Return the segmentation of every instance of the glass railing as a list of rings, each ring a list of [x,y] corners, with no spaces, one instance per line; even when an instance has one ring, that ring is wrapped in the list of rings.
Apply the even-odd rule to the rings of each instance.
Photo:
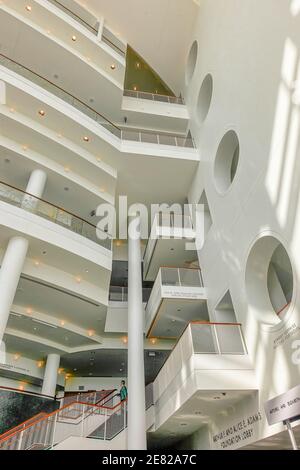
[[[109,296],[109,300],[113,302],[127,302],[128,300],[128,287],[116,286],[110,286]],[[143,288],[142,290],[142,294],[143,302],[147,302],[150,296],[151,292],[151,288]]]
[[[90,24],[78,15],[72,11],[60,2],[56,0],[47,0],[47,1],[55,6],[79,23],[87,29],[92,33],[96,35],[98,34],[98,29],[97,27]]]
[[[242,355],[247,354],[247,352],[243,336],[241,324],[237,323],[217,323],[193,322],[190,325],[194,354],[227,354]]]
[[[203,281],[202,274],[200,269],[186,268],[163,267],[160,269],[161,275],[161,281],[162,285],[170,286],[191,287],[203,287]]]
[[[184,105],[184,99],[181,97],[171,96],[159,94],[140,91],[128,90],[124,90],[124,96],[131,97],[139,99],[152,100],[150,101],[162,102],[172,104],[177,104]]]
[[[0,201],[2,201],[16,206],[50,221],[84,237],[109,250],[112,250],[112,239],[107,238],[107,234],[102,234],[104,239],[98,238],[99,233],[97,227],[77,216],[48,202],[33,196],[19,189],[0,181]]]
[[[97,36],[99,31],[99,23],[95,21],[94,26],[82,18],[60,2],[56,0],[46,0],[54,5],[73,19],[83,26],[89,31],[93,34]],[[126,48],[121,46],[121,42],[118,41],[110,31],[104,28],[102,36],[102,41],[113,49],[114,51],[123,56],[125,56],[126,52]]]
[[[22,65],[2,54],[0,54],[0,64],[18,74],[31,81],[45,90],[48,91],[72,106],[92,119],[115,136],[124,141],[131,141],[180,147],[195,148],[193,139],[189,136],[185,137],[181,135],[175,135],[151,131],[125,129],[121,129],[101,114],[74,96],[57,85],[26,67]]]

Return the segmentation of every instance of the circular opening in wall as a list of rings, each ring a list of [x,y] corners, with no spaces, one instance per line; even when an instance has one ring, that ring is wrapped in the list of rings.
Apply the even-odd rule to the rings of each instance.
[[[196,40],[195,40],[191,46],[187,61],[186,72],[186,85],[187,83],[188,85],[191,80],[196,66],[198,53],[198,44]]]
[[[215,183],[218,191],[223,194],[228,190],[232,183],[235,177],[239,161],[240,148],[237,134],[232,129],[225,134],[220,143],[216,154],[214,171]]]
[[[212,77],[209,73],[204,79],[201,86],[198,97],[197,106],[197,116],[200,124],[203,123],[206,118],[210,108],[212,98],[213,86],[213,81]]]
[[[282,244],[274,236],[265,236],[256,241],[251,250],[247,261],[246,272],[246,285],[248,300],[260,321],[265,324],[274,325],[283,320],[289,309],[292,299],[294,286],[292,265],[288,253]]]

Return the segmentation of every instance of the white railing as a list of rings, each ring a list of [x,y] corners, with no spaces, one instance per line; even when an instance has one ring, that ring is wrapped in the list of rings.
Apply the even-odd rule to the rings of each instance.
[[[156,131],[138,130],[127,128],[122,129],[109,120],[109,119],[67,91],[25,66],[0,53],[0,64],[10,70],[25,78],[69,104],[96,122],[110,133],[121,140],[134,142],[151,143],[161,145],[174,146],[182,148],[195,148],[195,144],[193,138],[189,135],[177,135]]]
[[[240,323],[228,323],[206,322],[196,321],[189,324],[190,332],[191,330],[193,349],[195,354],[224,354],[243,355],[247,354],[247,351],[242,332],[242,327]]]
[[[128,287],[116,286],[110,286],[109,296],[109,300],[112,302],[127,302],[128,300]],[[143,302],[147,302],[150,296],[151,292],[151,288],[143,288],[142,291]]]
[[[99,405],[109,399],[110,395],[114,393],[116,391],[114,390],[100,390],[102,391],[84,392],[78,393],[65,396],[62,398],[58,399],[60,402],[60,408],[61,408],[71,403],[78,402],[82,402],[91,404],[95,404]]]
[[[146,92],[142,91],[128,90],[124,90],[124,96],[131,97],[139,99],[144,99],[159,102],[163,102],[171,104],[177,104],[184,105],[184,99],[181,97],[172,96]]]
[[[185,268],[165,267],[161,267],[160,271],[161,273],[161,283],[164,287],[165,285],[169,286],[190,287],[204,287],[202,275],[201,270],[196,268]]]
[[[51,449],[57,444],[72,436],[84,437],[97,437],[106,440],[110,440],[125,429],[127,425],[127,401],[119,402],[111,407],[114,399],[113,397],[110,402],[107,402],[103,405],[97,405],[89,403],[79,402],[75,402],[68,404],[56,411],[24,425],[8,435],[0,436],[0,450],[34,450]],[[92,434],[99,432],[97,436]]]
[[[188,215],[171,212],[158,212],[154,216],[149,237],[144,254],[144,273],[147,273],[155,246],[158,238],[194,238],[195,234],[193,228],[192,218]]]
[[[0,181],[0,201],[8,203],[46,219],[84,237],[109,250],[111,250],[112,242],[110,238],[103,232],[103,238],[106,237],[104,240],[98,237],[99,233],[97,227],[81,218],[65,210],[54,205],[47,201],[43,200],[12,186]]]

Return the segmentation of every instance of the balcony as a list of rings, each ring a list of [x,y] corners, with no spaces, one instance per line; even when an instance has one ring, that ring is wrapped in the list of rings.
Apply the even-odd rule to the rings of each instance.
[[[109,301],[112,302],[128,302],[128,287],[114,286],[110,286],[109,297]],[[143,301],[145,304],[148,300],[150,296],[151,292],[151,288],[143,288],[142,291],[142,295]]]
[[[44,200],[35,197],[19,189],[0,181],[0,201],[13,205],[59,225],[101,246],[106,249],[111,251],[112,247],[112,241],[103,232],[103,238],[106,237],[105,239],[100,239],[97,235],[97,228],[89,222],[76,215],[73,214]]]
[[[188,323],[197,320],[208,321],[207,299],[202,277],[201,270],[197,269],[177,268],[162,267],[159,271],[146,307],[145,316],[146,331],[147,337],[154,337],[172,339],[176,339],[182,334]]]
[[[241,323],[225,323],[191,322],[184,331],[167,360],[154,381],[155,425],[153,430],[162,433],[164,428],[182,422],[189,422],[189,428],[178,429],[183,432],[191,434],[214,417],[219,413],[236,404],[245,397],[257,393],[257,386],[252,364],[248,355],[243,336]],[[197,409],[197,416],[194,414]]]
[[[129,90],[124,90],[124,96],[139,99],[143,99],[152,101],[156,102],[160,102],[170,104],[185,105],[184,99],[182,97],[170,96],[165,95],[148,93],[148,92]]]
[[[179,266],[194,261],[197,257],[194,244],[195,238],[195,232],[193,228],[191,217],[185,215],[166,212],[167,213],[160,212],[155,215],[150,234],[144,255],[144,280],[154,281],[158,273],[160,266]]]
[[[177,134],[139,129],[120,127],[115,124],[106,117],[64,89],[32,70],[4,55],[0,53],[0,65],[27,79],[38,86],[54,95],[68,104],[72,106],[85,115],[94,121],[111,134],[119,139],[121,143],[137,142],[142,143],[154,144],[162,146],[169,146],[181,148],[194,149],[195,147],[194,141],[190,135]]]

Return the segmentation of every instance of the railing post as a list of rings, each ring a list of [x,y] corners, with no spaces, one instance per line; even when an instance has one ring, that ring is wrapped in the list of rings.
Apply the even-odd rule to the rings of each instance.
[[[18,450],[21,450],[22,446],[23,438],[24,430],[22,430],[20,433],[20,435],[18,443]],[[25,427],[25,425],[23,425],[23,429]]]
[[[177,147],[178,145],[178,140],[176,136],[175,137],[175,143]]]
[[[177,268],[178,276],[178,278],[179,286],[183,285],[181,283],[180,268]]]
[[[217,332],[216,325],[211,326],[213,327],[213,329],[215,337],[216,345],[217,349],[217,353],[220,354],[221,354],[221,352],[218,336]]]
[[[126,429],[126,425],[127,409],[127,403],[126,401],[122,402],[124,403],[123,407],[124,405],[124,430]]]
[[[104,417],[105,415],[104,430],[104,437],[103,435],[104,440],[106,440],[106,436],[107,424],[107,408],[105,408],[105,413]]]
[[[53,428],[53,432],[52,439],[51,448],[53,448],[55,439],[55,434],[56,428],[58,417],[58,413],[56,413],[55,416]]]
[[[157,144],[160,144],[160,137],[158,133],[157,136]]]
[[[86,405],[84,404],[81,406],[83,407],[82,410],[82,423],[81,436],[84,437],[84,427],[85,411]]]
[[[140,131],[139,134],[139,141],[142,142],[142,135]]]

